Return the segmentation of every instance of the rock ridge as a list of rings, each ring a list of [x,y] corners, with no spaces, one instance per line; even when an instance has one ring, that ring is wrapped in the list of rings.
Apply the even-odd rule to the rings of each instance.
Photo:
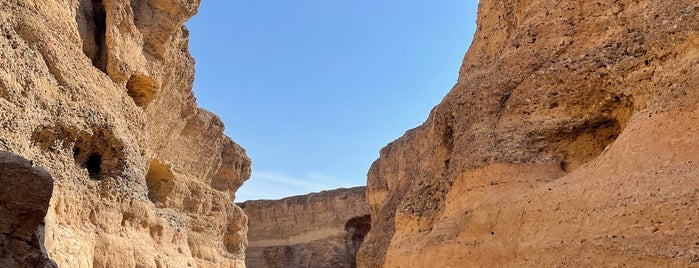
[[[462,64],[456,85],[432,111],[426,122],[385,147],[368,173],[367,197],[371,207],[372,227],[358,255],[359,267],[568,266],[603,266],[610,265],[645,266],[696,266],[699,259],[696,237],[697,187],[697,138],[699,35],[699,5],[694,1],[519,1],[481,0],[479,6],[476,34]]]
[[[53,193],[46,218],[46,252],[60,267],[188,267],[243,267],[246,244],[247,219],[241,209],[233,204],[236,189],[250,176],[250,160],[243,149],[224,134],[224,126],[216,115],[197,107],[192,90],[194,75],[194,61],[188,50],[188,32],[183,23],[196,13],[200,0],[101,0],[31,1],[9,0],[0,2],[0,149],[21,156],[46,169],[54,178]]]
[[[370,227],[369,209],[365,194],[365,187],[354,187],[354,188],[330,190],[298,196],[289,197],[279,200],[258,200],[246,201],[240,205],[248,216],[249,220],[249,246],[246,253],[246,263],[248,267],[356,267],[356,253]]]

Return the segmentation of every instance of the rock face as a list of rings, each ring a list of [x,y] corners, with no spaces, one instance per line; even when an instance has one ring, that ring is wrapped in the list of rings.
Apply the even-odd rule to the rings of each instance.
[[[382,149],[380,157],[369,170],[367,192],[371,208],[372,227],[358,255],[359,267],[544,267],[563,266],[596,267],[602,266],[673,267],[699,266],[699,96],[699,4],[695,1],[541,1],[481,0],[479,7],[477,32],[465,58],[455,87],[432,112],[425,123]]]
[[[46,169],[55,179],[53,194],[46,218],[46,250],[60,267],[242,267],[246,243],[247,220],[241,209],[232,203],[236,189],[250,176],[250,162],[243,149],[223,134],[223,124],[216,116],[197,107],[192,91],[194,61],[188,51],[188,31],[182,24],[197,11],[199,0],[75,0],[49,1],[5,0],[0,2],[0,149],[19,155]]]
[[[248,238],[250,243],[246,253],[246,263],[249,268],[276,267],[356,267],[355,259],[357,251],[370,227],[369,207],[365,195],[365,186],[347,189],[341,189],[300,196],[291,197],[279,200],[269,200],[247,201],[241,205],[249,219],[249,229]]]
[[[53,189],[53,179],[44,169],[33,167],[29,161],[19,156],[6,152],[0,151],[0,201],[0,251],[0,267],[56,267],[55,263],[48,258],[44,245],[44,218],[48,210],[49,204]]]

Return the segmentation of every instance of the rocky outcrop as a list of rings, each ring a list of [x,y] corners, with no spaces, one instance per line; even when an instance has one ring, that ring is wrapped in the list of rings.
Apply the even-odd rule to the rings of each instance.
[[[44,245],[44,218],[48,210],[49,204],[53,189],[53,178],[42,168],[33,167],[31,162],[19,156],[0,151],[0,201],[0,252],[0,267],[56,267],[55,263],[48,257]]]
[[[365,186],[347,189],[340,189],[286,198],[279,200],[268,200],[246,201],[241,206],[249,218],[249,229],[248,238],[250,243],[246,253],[246,263],[249,268],[264,267],[356,267],[355,260],[357,251],[370,227],[369,207],[365,195]]]
[[[241,209],[232,203],[235,191],[250,174],[250,162],[243,149],[223,134],[223,124],[216,116],[197,107],[192,91],[194,61],[188,51],[188,31],[182,24],[197,11],[199,0],[86,0],[44,1],[9,0],[0,2],[0,149],[19,155],[46,169],[56,179],[46,221],[46,250],[60,267],[242,267],[246,243],[247,220]]]
[[[369,172],[367,194],[371,208],[372,228],[358,254],[359,267],[456,267],[651,266],[687,267],[699,265],[698,197],[699,193],[699,89],[699,5],[694,1],[520,1],[482,0],[479,5],[478,28],[462,66],[457,84],[432,112],[426,122],[385,147]]]

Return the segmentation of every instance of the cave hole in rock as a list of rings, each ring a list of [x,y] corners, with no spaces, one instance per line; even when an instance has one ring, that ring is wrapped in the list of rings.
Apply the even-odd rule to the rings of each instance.
[[[91,178],[98,179],[102,169],[101,164],[102,166],[102,156],[99,154],[91,154],[87,159],[85,163],[85,167],[87,170]]]
[[[346,234],[345,236],[345,240],[347,251],[346,253],[351,257],[350,259],[352,260],[351,267],[357,267],[355,262],[357,253],[363,242],[365,237],[371,228],[371,216],[368,214],[362,216],[351,218],[345,225]]]
[[[572,171],[584,164],[592,160],[601,154],[605,148],[615,140],[622,131],[621,123],[614,119],[602,119],[598,121],[588,123],[567,133],[559,133],[564,140],[557,144],[557,149],[562,156],[560,166],[563,171],[568,172]]]
[[[547,140],[550,141],[549,148],[561,159],[560,164],[561,170],[568,172],[572,171],[601,155],[607,147],[616,140],[626,126],[627,122],[633,113],[633,103],[631,99],[622,95],[618,95],[609,98],[601,106],[600,110],[595,113],[597,117],[587,119],[581,123],[569,127],[563,128],[549,136]]]
[[[77,168],[85,170],[90,179],[96,180],[100,180],[106,177],[122,177],[126,168],[126,159],[124,151],[124,144],[119,138],[115,136],[109,126],[98,125],[94,125],[87,128],[77,127],[70,125],[58,124],[56,125],[45,125],[36,127],[31,134],[31,143],[34,147],[57,154],[67,154],[67,156],[72,157]]]
[[[79,7],[76,19],[80,36],[82,40],[83,50],[85,54],[91,61],[93,66],[104,72],[106,71],[106,51],[105,47],[106,25],[106,14],[102,0],[81,0],[79,3]]]
[[[84,144],[76,144],[76,147],[73,148],[73,156],[75,160],[79,167],[86,170],[90,178],[94,180],[101,180],[103,173],[103,156],[99,153],[94,151],[89,147]]]
[[[123,143],[117,138],[107,129],[96,128],[89,132],[61,127],[57,127],[53,129],[43,129],[44,134],[49,130],[51,137],[55,140],[61,141],[65,144],[72,144],[72,155],[77,166],[87,171],[90,178],[94,180],[100,180],[106,177],[118,177],[122,176],[126,165],[125,162]]]
[[[174,175],[169,166],[156,159],[152,159],[146,177],[146,182],[148,190],[148,198],[154,203],[164,203],[173,190],[174,186],[173,181]]]
[[[138,106],[145,108],[155,97],[160,87],[157,81],[147,76],[139,74],[133,74],[129,79],[126,85],[127,90],[127,94],[131,97]]]

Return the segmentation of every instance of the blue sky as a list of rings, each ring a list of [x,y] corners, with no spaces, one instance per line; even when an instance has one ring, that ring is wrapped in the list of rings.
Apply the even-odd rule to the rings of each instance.
[[[474,30],[477,1],[452,0],[434,1],[361,0],[345,1],[312,0],[282,1],[271,0],[237,1],[205,1],[201,3],[199,13],[186,24],[190,30],[190,49],[196,60],[196,77],[194,89],[199,105],[219,115],[226,125],[226,133],[246,149],[253,162],[253,175],[237,193],[236,201],[255,199],[274,199],[328,189],[365,185],[367,171],[383,146],[401,136],[406,130],[419,126],[455,83],[462,58],[471,42]]]

